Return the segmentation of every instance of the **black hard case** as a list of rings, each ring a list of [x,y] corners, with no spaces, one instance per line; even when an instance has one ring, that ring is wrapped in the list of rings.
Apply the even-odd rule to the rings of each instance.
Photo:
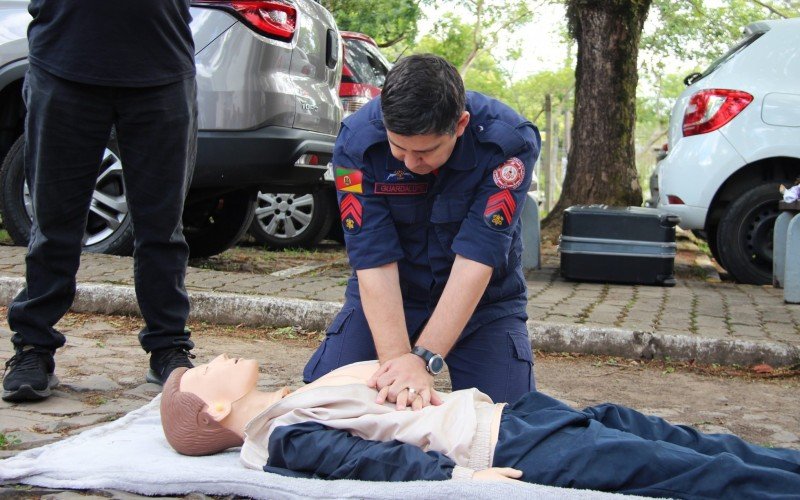
[[[603,205],[573,206],[565,210],[559,248],[561,255],[561,275],[569,280],[671,286],[675,286],[674,271],[674,260],[676,253],[675,228],[680,219],[674,215],[663,214],[656,209],[636,207],[610,207]]]

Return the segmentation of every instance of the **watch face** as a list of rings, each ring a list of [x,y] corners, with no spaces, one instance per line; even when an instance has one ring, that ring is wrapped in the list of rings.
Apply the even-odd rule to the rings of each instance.
[[[434,374],[438,374],[443,370],[444,366],[444,362],[442,356],[436,355],[430,359],[429,363],[430,371]]]

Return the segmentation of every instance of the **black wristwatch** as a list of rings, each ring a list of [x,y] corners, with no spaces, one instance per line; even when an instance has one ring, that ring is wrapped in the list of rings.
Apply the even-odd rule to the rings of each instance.
[[[420,346],[414,346],[410,352],[422,358],[425,362],[427,371],[434,376],[439,374],[443,369],[445,364],[441,355],[432,352]]]

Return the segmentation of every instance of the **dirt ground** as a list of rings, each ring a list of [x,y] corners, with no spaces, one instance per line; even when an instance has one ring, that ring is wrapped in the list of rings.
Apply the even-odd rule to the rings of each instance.
[[[686,363],[654,361],[642,362],[610,357],[537,353],[535,367],[536,384],[539,390],[579,408],[604,402],[613,402],[663,417],[674,423],[689,424],[707,432],[731,432],[759,445],[800,448],[800,367],[769,371],[769,367],[762,367],[763,373],[743,368],[695,365]],[[273,330],[196,325],[192,331],[203,333],[198,337],[198,346],[205,356],[210,356],[224,347],[236,355],[254,357],[261,361],[265,388],[275,388],[285,385],[296,387],[301,383],[300,374],[321,336],[316,332],[301,332],[288,328]],[[443,376],[439,382],[441,389],[448,389],[447,377]]]

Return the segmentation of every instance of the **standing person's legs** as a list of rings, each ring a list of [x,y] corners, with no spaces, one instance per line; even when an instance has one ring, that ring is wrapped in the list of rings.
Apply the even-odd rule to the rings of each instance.
[[[524,316],[508,316],[483,325],[474,330],[466,332],[447,356],[446,361],[450,373],[453,390],[457,390],[475,387],[489,396],[496,402],[513,402],[534,389],[533,356]]]
[[[626,432],[651,441],[662,441],[689,448],[705,455],[717,455],[723,453],[730,453],[738,457],[747,464],[780,469],[800,474],[800,451],[776,448],[767,448],[751,444],[734,435],[728,434],[705,434],[691,427],[680,425],[674,425],[657,416],[648,416],[630,408],[609,403],[586,408],[582,411],[606,427]]]
[[[115,94],[116,125],[128,201],[134,227],[134,275],[137,299],[146,325],[138,336],[145,352],[152,352],[150,382],[161,382],[176,366],[191,366],[187,352],[194,346],[185,327],[189,311],[189,301],[185,286],[185,275],[189,250],[183,235],[182,219],[183,207],[195,160],[197,128],[196,80],[189,79],[173,84],[147,88],[119,88]]]
[[[800,475],[778,469],[747,464],[731,453],[709,456],[675,444],[644,439],[629,433],[606,427],[586,413],[576,410],[543,394],[532,392],[504,411],[493,463],[497,467],[512,467],[523,471],[522,480],[532,483],[643,495],[683,498],[795,498],[800,488]]]
[[[330,372],[337,368],[351,363],[377,359],[377,355],[373,338],[361,304],[358,300],[348,299],[342,309],[333,320],[326,332],[326,338],[310,359],[303,372],[303,381],[309,383]],[[411,338],[428,318],[427,307],[406,303],[404,307],[407,328]]]
[[[4,379],[4,399],[13,400],[41,399],[48,396],[55,379],[41,373],[52,374],[54,366],[52,356],[55,350],[65,344],[65,337],[52,327],[66,313],[73,301],[82,242],[90,203],[103,151],[109,138],[112,121],[110,95],[107,88],[65,81],[31,65],[23,90],[27,111],[25,130],[25,170],[32,201],[34,216],[26,260],[26,286],[9,306],[8,319],[17,356],[9,364],[10,370]]]

